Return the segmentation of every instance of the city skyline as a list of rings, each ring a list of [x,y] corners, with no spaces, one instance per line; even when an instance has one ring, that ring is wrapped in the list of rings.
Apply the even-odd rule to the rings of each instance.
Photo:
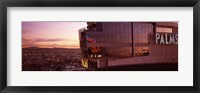
[[[83,27],[87,26],[86,22],[44,22],[40,21],[42,22],[22,22],[22,47],[25,48],[33,47],[44,48],[78,48],[80,47],[79,43],[79,39],[78,30]]]
[[[22,63],[22,70],[25,71],[178,71],[178,24],[174,22],[66,22],[22,22],[23,28],[22,32],[23,36]],[[24,48],[29,47],[31,48]]]

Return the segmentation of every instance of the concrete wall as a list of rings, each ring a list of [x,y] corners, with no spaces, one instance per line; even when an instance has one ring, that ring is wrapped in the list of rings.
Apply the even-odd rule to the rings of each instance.
[[[115,66],[132,65],[137,65],[148,64],[152,64],[169,63],[178,63],[178,45],[173,44],[169,45],[154,44],[150,44],[149,47],[150,51],[150,55],[148,56],[135,57],[123,59],[108,61],[108,66]]]
[[[147,56],[137,57],[122,59],[110,61],[108,61],[108,65],[109,67],[116,66],[134,65],[138,65],[151,64],[159,64],[164,63],[162,64],[166,63],[164,64],[171,63],[178,63],[178,60],[176,56],[172,55],[156,55],[152,56]]]
[[[148,54],[153,55],[178,55],[178,45],[176,44],[149,44],[149,49],[150,53]]]

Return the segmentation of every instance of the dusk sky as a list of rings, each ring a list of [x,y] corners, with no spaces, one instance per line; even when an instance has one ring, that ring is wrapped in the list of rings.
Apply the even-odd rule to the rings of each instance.
[[[54,48],[52,47],[63,48],[79,48],[79,37],[78,30],[81,28],[86,27],[86,22],[22,22],[22,46],[23,48],[30,47],[48,48]]]

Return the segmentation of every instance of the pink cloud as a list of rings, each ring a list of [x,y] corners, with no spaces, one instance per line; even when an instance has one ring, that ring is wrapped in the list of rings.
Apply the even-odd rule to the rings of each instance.
[[[41,38],[37,38],[32,41],[37,42],[51,42],[64,41],[66,39],[58,38],[53,38],[49,39]]]

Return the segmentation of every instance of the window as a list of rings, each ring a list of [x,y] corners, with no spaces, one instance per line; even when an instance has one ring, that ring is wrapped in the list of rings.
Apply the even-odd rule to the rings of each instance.
[[[149,33],[153,33],[153,31],[152,24],[150,23],[135,23],[133,24],[134,34],[133,32],[134,36],[133,35],[134,39],[134,43],[148,43],[148,35]]]
[[[152,33],[153,33],[153,25],[150,23],[134,23],[133,26],[133,31],[134,29],[133,33],[134,37],[133,35],[134,41],[135,46],[134,44],[134,50],[135,56],[148,56],[149,54],[148,40],[149,36],[148,35]]]
[[[149,47],[135,47],[135,56],[148,56],[149,54]]]

